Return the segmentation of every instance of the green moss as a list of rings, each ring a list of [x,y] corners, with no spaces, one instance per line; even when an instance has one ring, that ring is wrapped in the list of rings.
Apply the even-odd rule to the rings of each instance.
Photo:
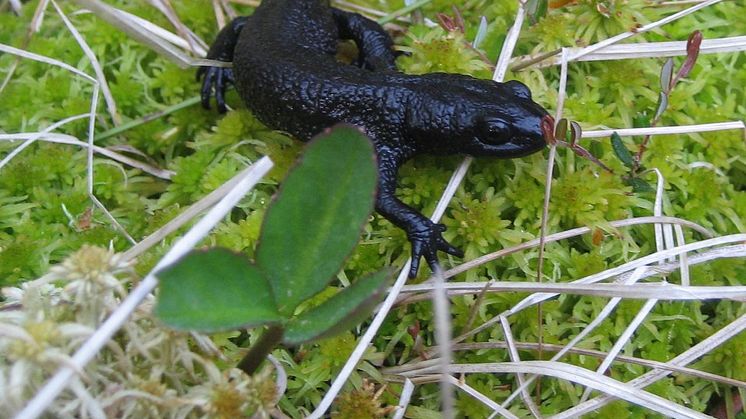
[[[455,31],[450,32],[440,28],[430,29],[423,27],[412,27],[407,35],[406,43],[398,48],[412,55],[400,58],[399,62],[403,70],[412,74],[422,74],[432,72],[447,72],[473,75],[484,78],[491,76],[490,66],[478,51],[471,48],[469,42],[461,32]]]
[[[38,244],[25,235],[16,235],[12,237],[2,237],[2,246],[0,246],[0,278],[3,278],[2,285],[7,286],[14,285],[19,282],[29,280],[43,273],[44,264],[43,264]]]
[[[698,367],[702,368],[706,371],[743,381],[746,380],[746,333],[740,333],[726,342],[704,357],[702,361],[698,363]]]
[[[95,194],[136,240],[141,240],[261,156],[270,155],[276,168],[204,242],[251,253],[258,236],[264,209],[303,145],[261,124],[231,91],[227,98],[234,111],[224,116],[194,106],[144,124],[98,143],[175,173],[171,180],[162,180],[99,156],[95,157]],[[87,196],[86,151],[70,145],[40,143],[27,148],[0,171],[0,285],[11,285],[43,274],[49,266],[87,243],[124,250],[130,245]],[[655,250],[652,227],[611,229],[609,221],[652,214],[652,195],[632,193],[621,177],[623,166],[614,156],[608,139],[581,142],[618,173],[606,174],[564,150],[559,150],[547,223],[551,232],[589,225],[598,233],[547,245],[544,266],[545,277],[561,282],[586,276]],[[741,131],[653,136],[642,162],[645,168],[657,168],[666,180],[665,213],[696,221],[720,235],[746,231],[746,148]],[[443,219],[448,240],[465,250],[467,260],[537,237],[544,200],[546,153],[509,161],[476,159]],[[123,122],[137,120],[198,95],[193,69],[183,70],[89,13],[70,16],[101,62]],[[517,3],[468,0],[457,5],[465,19],[465,34],[415,24],[396,42],[412,56],[399,58],[400,69],[414,74],[443,70],[487,78],[517,10]],[[655,114],[661,59],[633,60],[571,64],[564,113],[587,129],[631,126],[639,113]],[[518,55],[586,45],[671,14],[671,8],[650,6],[643,0],[579,0],[551,10],[535,24],[525,23],[517,48]],[[4,132],[38,131],[63,117],[90,112],[91,83],[60,69],[23,59],[0,99],[0,126]],[[742,54],[701,55],[691,75],[674,89],[660,124],[671,125],[741,120],[746,112],[746,57]],[[743,305],[730,300],[704,303],[658,303],[628,349],[633,356],[668,361],[743,314]],[[317,403],[329,380],[356,341],[352,334],[322,344],[279,353],[290,375],[282,408],[299,418]],[[540,331],[545,342],[563,344],[599,315],[607,300],[565,295],[543,305],[542,324],[535,309],[510,317],[517,340],[535,341]],[[392,312],[367,356],[390,365],[418,358],[415,337],[433,345],[432,305],[418,302]],[[387,265],[401,266],[410,254],[406,234],[376,214],[346,267],[345,276],[352,278]],[[398,197],[429,216],[460,158],[419,157],[400,169]],[[744,4],[723,1],[645,36],[650,41],[684,40],[694,28],[702,30],[707,38],[745,34]],[[82,51],[55,15],[51,14],[27,49],[59,59],[92,73]],[[531,281],[537,277],[537,252],[530,249],[471,270],[457,280]],[[703,412],[716,388],[707,381],[674,375],[649,390]],[[742,259],[724,259],[692,267],[691,282],[697,285],[742,285],[746,272]],[[581,345],[607,351],[640,309],[641,302],[626,301]],[[559,70],[547,68],[508,73],[507,78],[526,82],[537,101],[552,110],[557,100]],[[701,369],[744,379],[740,335],[701,360]],[[173,3],[184,24],[208,41],[217,31],[210,1]],[[0,12],[0,43],[21,46],[36,2],[28,2],[20,18]],[[549,414],[577,403],[577,390],[558,380],[545,380],[541,408]],[[477,311],[476,326],[515,306],[526,293],[487,294]],[[467,383],[500,402],[514,383],[493,376],[467,375]],[[136,271],[142,276],[154,266],[181,232],[176,232],[137,259]],[[110,3],[171,29],[167,18],[147,5],[116,0]],[[597,417],[648,417],[649,412],[622,401],[600,409]],[[419,405],[411,411],[426,415],[438,410],[437,386],[418,386]],[[463,351],[455,356],[463,362],[493,362],[509,360],[504,350]],[[457,329],[465,326],[476,300],[473,296],[453,300],[453,322]],[[476,417],[485,415],[483,405],[460,393],[456,404],[460,414]],[[433,0],[423,10],[433,20],[437,12],[453,15],[452,2]],[[643,369],[614,363],[609,375],[627,381]],[[358,4],[390,11],[403,7],[404,1],[360,0]],[[96,130],[101,133],[115,125],[102,102],[97,111]],[[477,51],[469,47],[483,14],[488,20],[487,34]],[[64,126],[57,131],[86,139],[87,119]],[[597,368],[599,359],[569,354],[565,360],[587,368]],[[475,335],[474,341],[502,340],[502,332],[495,327]],[[0,76],[4,77],[15,58],[0,54]],[[635,153],[642,138],[624,138],[626,146]],[[3,156],[19,143],[1,142]],[[640,176],[655,185],[656,175],[648,170]],[[460,260],[443,256],[441,260],[447,268]],[[242,349],[226,344],[229,358]],[[524,359],[536,358],[536,352],[522,351]],[[363,374],[355,373],[352,381],[359,386]],[[687,241],[702,238],[686,230]],[[516,403],[514,413],[528,416]],[[430,274],[423,268],[419,280]]]

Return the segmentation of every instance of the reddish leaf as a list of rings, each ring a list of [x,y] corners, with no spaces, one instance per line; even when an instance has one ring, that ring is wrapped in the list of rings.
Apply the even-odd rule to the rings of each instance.
[[[557,142],[554,132],[554,121],[553,117],[547,115],[542,118],[541,125],[542,130],[544,138],[547,144],[553,145]]]
[[[578,140],[582,139],[582,129],[580,125],[576,122],[571,120],[570,124],[571,130],[571,135],[570,142],[571,146],[574,146]]]
[[[570,148],[576,154],[594,163],[603,169],[609,172],[609,173],[613,173],[613,170],[612,170],[597,158],[594,156],[587,150],[580,146],[576,144]]]
[[[697,30],[691,34],[687,42],[687,56],[685,61],[677,74],[676,80],[685,77],[687,77],[693,68],[697,60],[700,50],[701,43],[703,38],[701,32]]]
[[[441,27],[443,27],[446,31],[451,32],[454,30],[455,26],[452,18],[449,16],[443,13],[437,13],[436,16]]]
[[[452,17],[443,13],[439,13],[436,15],[440,25],[442,27],[449,32],[457,32],[465,33],[465,24],[462,16],[459,10],[453,5],[452,9],[454,13],[454,17]]]
[[[454,13],[454,20],[457,26],[457,27],[461,33],[465,33],[465,22],[461,13],[459,9],[454,5],[452,5],[452,9]]]
[[[594,163],[603,169],[611,173],[615,173],[611,169],[594,156],[587,150],[578,144],[571,144],[565,141],[556,140],[556,144],[560,147],[568,148],[574,152],[577,155],[581,157]]]

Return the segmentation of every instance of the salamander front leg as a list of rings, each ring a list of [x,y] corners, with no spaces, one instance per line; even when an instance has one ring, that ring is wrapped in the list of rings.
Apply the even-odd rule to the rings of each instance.
[[[201,91],[202,106],[206,109],[210,109],[210,99],[214,88],[217,107],[220,113],[226,113],[226,107],[224,97],[227,86],[235,83],[233,72],[231,68],[224,67],[204,66],[199,68],[196,75],[198,80],[203,79]],[[250,17],[238,17],[220,31],[216,40],[211,47],[207,55],[207,59],[229,62],[233,62],[234,50],[241,30],[248,21]]]
[[[396,153],[385,150],[379,150],[378,154],[379,176],[379,188],[375,206],[377,211],[387,219],[405,231],[411,244],[412,261],[409,273],[410,278],[416,277],[418,271],[420,260],[423,256],[433,271],[438,261],[437,252],[442,251],[458,257],[463,257],[463,252],[450,244],[441,235],[446,229],[444,225],[435,223],[414,209],[401,202],[395,195],[396,183],[396,176],[400,162],[396,157]]]

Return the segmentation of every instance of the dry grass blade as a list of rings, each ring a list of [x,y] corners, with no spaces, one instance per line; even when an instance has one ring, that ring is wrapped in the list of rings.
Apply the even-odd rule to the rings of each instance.
[[[219,0],[221,5],[223,9],[226,13],[229,19],[234,19],[239,16],[238,15],[237,11],[232,7],[229,0]]]
[[[73,145],[85,148],[89,148],[89,144],[69,135],[63,134],[47,133],[42,132],[38,133],[0,134],[0,141],[6,141],[23,140],[28,142],[37,141],[44,141],[53,143]],[[92,150],[96,153],[145,172],[162,179],[169,180],[174,173],[169,170],[161,169],[140,161],[131,158],[106,148],[94,145]],[[86,113],[85,118],[90,117]]]
[[[227,22],[225,14],[222,6],[219,0],[212,0],[213,12],[214,10],[217,26],[220,30],[225,26]]]
[[[667,363],[623,355],[619,355],[614,361],[618,363],[628,363],[643,366],[652,369],[657,369],[704,379],[730,386],[746,389],[746,382],[737,380],[690,368],[674,365]],[[416,377],[422,375],[432,375],[424,371],[437,363],[437,358],[431,358],[425,361],[418,361],[394,367],[384,368],[381,373],[389,375],[393,381],[398,377]],[[505,341],[492,341],[490,342],[478,342],[454,344],[452,347],[454,351],[469,351],[502,350],[509,347]],[[567,345],[561,345],[544,343],[542,347],[548,351],[590,356],[597,358],[604,358],[608,353],[591,349],[574,347],[567,350]],[[515,347],[521,350],[538,350],[538,342],[514,342]],[[425,351],[425,355],[433,355],[437,352],[437,348],[429,348]],[[560,358],[555,355],[550,361],[555,361]]]
[[[498,58],[492,78],[494,81],[501,82],[503,81],[507,72],[511,57],[518,39],[526,13],[522,2],[520,2],[514,23],[508,32],[502,49]]]
[[[397,409],[392,418],[393,419],[403,419],[408,405],[409,405],[415,387],[413,382],[409,379],[405,379],[398,405],[397,404]]]
[[[746,234],[735,234],[696,242],[666,250],[657,252],[629,262],[622,265],[572,282],[575,284],[587,284],[596,283],[619,275],[626,272],[631,271],[641,266],[648,265],[673,256],[677,256],[683,253],[734,243],[741,243],[746,241]],[[512,314],[516,313],[526,308],[557,295],[553,293],[537,293],[523,300],[514,306],[508,313]]]
[[[746,329],[746,314],[742,316],[716,332],[693,347],[669,361],[667,364],[677,366],[683,366],[687,365],[739,333]],[[580,404],[559,414],[551,417],[554,419],[569,419],[578,417],[584,414],[597,409],[616,399],[616,397],[609,395],[604,395]],[[634,387],[643,388],[665,377],[670,374],[670,370],[658,370],[656,369],[628,382],[627,384]]]
[[[665,126],[642,128],[630,128],[584,131],[583,138],[593,138],[610,137],[614,132],[621,136],[635,136],[656,135],[685,134],[739,129],[744,130],[746,126],[743,121],[732,121],[730,122],[725,122],[675,126]]]
[[[21,13],[21,9],[22,5],[20,1],[21,0],[9,0],[9,2],[10,6],[14,13],[19,14]]]
[[[464,382],[455,378],[455,377],[448,375],[450,383],[482,403],[489,408],[493,410],[493,414],[499,414],[501,418],[518,419],[518,417],[508,410],[493,401],[486,396]]]
[[[664,57],[683,56],[687,54],[687,41],[671,41],[669,42],[656,42],[612,45],[593,53],[582,56],[576,61],[599,61]],[[746,36],[732,37],[702,40],[700,54],[708,54],[746,51]],[[551,65],[560,65],[560,57],[553,56],[540,63],[537,67],[543,67]],[[570,52],[575,54],[582,50],[581,48],[571,48]],[[519,64],[527,58],[522,57],[516,60],[516,64]]]
[[[89,114],[81,114],[64,119],[53,124],[46,128],[42,131],[37,133],[21,134],[0,134],[0,141],[26,140],[23,143],[3,158],[0,162],[0,170],[4,167],[21,152],[35,142],[42,139],[51,132],[68,123],[82,119],[88,118]]]
[[[190,51],[194,54],[201,55],[199,51],[203,51],[209,47],[205,42],[183,24],[174,9],[169,0],[149,0],[150,4],[153,6],[166,16],[170,23],[175,27],[181,38],[186,40],[188,42]]]
[[[708,418],[710,417],[693,410],[669,401],[661,397],[636,388],[627,383],[623,383],[600,374],[589,371],[583,368],[563,363],[547,361],[523,361],[521,362],[487,363],[483,364],[456,364],[451,367],[451,373],[476,373],[513,374],[528,373],[553,377],[581,384],[607,394],[613,394],[617,397],[647,408],[659,413],[670,417],[685,418]]]
[[[557,361],[562,358],[565,354],[571,350],[587,336],[610,315],[621,301],[621,297],[615,297],[610,300],[599,314],[581,331],[557,353],[549,361]],[[522,385],[517,389],[505,400],[504,404],[507,405],[527,386],[534,382],[539,376],[532,376]],[[642,273],[642,269],[636,269],[635,274],[624,284],[634,284],[639,280]],[[543,349],[543,342],[536,345]]]
[[[572,282],[574,284],[585,284],[594,283],[600,281],[599,277],[607,278],[621,274],[623,272],[633,270],[639,266],[654,263],[657,259],[655,254],[641,259],[647,259],[641,264],[640,260],[629,262],[624,268],[619,267]],[[537,293],[523,300],[507,314],[515,313],[527,307],[555,296],[555,293]],[[709,239],[706,245],[702,246],[701,242],[680,247],[666,251],[666,255],[658,256],[658,258],[666,258],[673,252],[679,253],[680,250],[687,249],[687,251],[696,250],[699,248],[705,248],[713,244],[716,245],[723,244],[723,238]],[[489,320],[472,330],[456,338],[455,341],[459,342],[482,331],[492,327],[496,323],[500,321],[500,317],[496,317]],[[726,243],[729,239],[731,242],[742,243],[746,235],[736,235],[725,239]]]
[[[151,32],[156,36],[178,47],[186,50],[190,48],[189,42],[182,37],[159,26],[154,24],[151,22],[123,10],[117,10],[117,12],[128,19],[129,19],[141,26],[148,31]],[[205,48],[199,45],[193,45],[196,49],[195,53],[199,56],[202,57],[206,56],[207,52]]]
[[[88,44],[60,8],[54,0],[50,1],[60,17],[83,51],[93,69],[99,84],[110,115],[116,126],[121,124],[121,118],[118,113],[116,103],[110,89],[103,70],[98,60]]]
[[[98,0],[73,0],[79,5],[94,12],[97,16],[130,35],[134,39],[153,49],[166,58],[183,68],[186,68],[194,64],[194,60],[169,42],[160,38],[155,34],[142,26],[135,20],[123,14],[117,9],[110,6]]]
[[[450,347],[452,328],[450,316],[450,303],[444,285],[443,271],[438,264],[435,268],[435,281],[432,294],[436,332],[436,341],[440,349],[439,357],[440,361],[441,373],[440,391],[441,397],[441,410],[444,417],[448,419],[454,417],[454,398],[450,380],[451,376],[448,375],[448,368],[452,361],[452,351]]]
[[[4,52],[24,58],[33,60],[56,66],[64,69],[84,78],[89,81],[95,84],[98,83],[96,79],[68,64],[55,59],[30,52],[7,45],[3,44],[0,44],[0,52]]]
[[[561,363],[546,361],[523,361],[521,362],[513,362],[482,364],[456,364],[451,367],[451,373],[480,373],[505,374],[526,372],[539,375],[550,376],[584,385],[607,394],[612,393],[617,397],[648,408],[659,413],[672,417],[683,418],[710,418],[708,416],[671,402],[660,397],[636,388],[628,383],[622,383],[602,375],[594,373],[583,368]],[[421,374],[421,379],[414,379],[420,382],[429,382],[432,378],[433,367],[426,367],[417,372]],[[562,414],[551,418],[570,417],[577,417]],[[536,344],[532,345],[536,348]]]
[[[455,283],[444,284],[449,296],[476,294],[484,292],[492,293],[513,292],[525,292],[559,294],[584,295],[609,298],[646,299],[659,299],[669,301],[681,301],[723,299],[737,301],[746,301],[746,286],[683,286],[665,282],[633,284],[575,283],[547,283],[500,281]],[[411,285],[404,288],[401,293],[422,293],[415,298],[407,300],[408,303],[429,299],[432,292],[432,285]],[[731,247],[731,257],[746,257],[746,246],[740,245]],[[650,276],[659,274],[657,270],[642,266],[640,276]]]
[[[643,306],[629,323],[623,332],[616,341],[597,369],[596,368],[596,373],[600,375],[604,374],[627,344],[631,341],[632,336],[652,310],[659,300],[655,299],[649,299]],[[590,396],[591,390],[590,388],[586,388],[581,398],[581,402],[585,401]]]
[[[515,341],[507,317],[501,314],[495,318],[498,319],[501,326],[511,361],[515,363],[521,361]],[[541,416],[539,409],[531,398],[527,388],[526,381],[527,381],[524,375],[524,371],[516,372],[516,377],[519,383],[521,389],[518,393],[522,398],[525,404],[535,417],[540,418]],[[539,348],[541,348],[541,344],[539,344]]]

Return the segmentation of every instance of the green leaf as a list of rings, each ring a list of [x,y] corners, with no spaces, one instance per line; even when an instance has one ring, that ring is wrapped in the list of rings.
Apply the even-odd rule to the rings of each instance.
[[[358,241],[362,227],[372,211],[377,174],[373,145],[359,130],[351,126],[341,125],[319,136],[307,146],[305,153],[283,183],[274,202],[267,211],[256,252],[256,262],[270,282],[280,313],[290,316],[299,303],[321,291],[337,272]]]
[[[205,251],[194,251],[157,274],[160,280],[160,289],[154,314],[165,324],[175,329],[208,332],[223,331],[279,322],[283,319],[277,311],[268,282],[263,278],[261,273],[246,257],[221,248],[215,248]]]
[[[657,110],[654,119],[657,121],[663,113],[667,109],[668,105],[668,95],[664,92],[660,92],[659,95],[659,100],[657,106]]]
[[[619,159],[626,167],[631,168],[634,166],[634,162],[633,157],[629,150],[625,146],[620,136],[615,132],[611,136],[612,146],[614,151],[616,155]]]
[[[350,329],[367,317],[383,295],[384,285],[391,274],[391,270],[385,269],[359,280],[341,291],[323,303],[303,313],[288,322],[284,337],[284,344],[295,345],[305,342],[331,336]]]
[[[672,87],[671,84],[673,76],[673,67],[674,63],[672,58],[668,58],[661,70],[660,79],[660,84],[662,92],[669,92]]]

